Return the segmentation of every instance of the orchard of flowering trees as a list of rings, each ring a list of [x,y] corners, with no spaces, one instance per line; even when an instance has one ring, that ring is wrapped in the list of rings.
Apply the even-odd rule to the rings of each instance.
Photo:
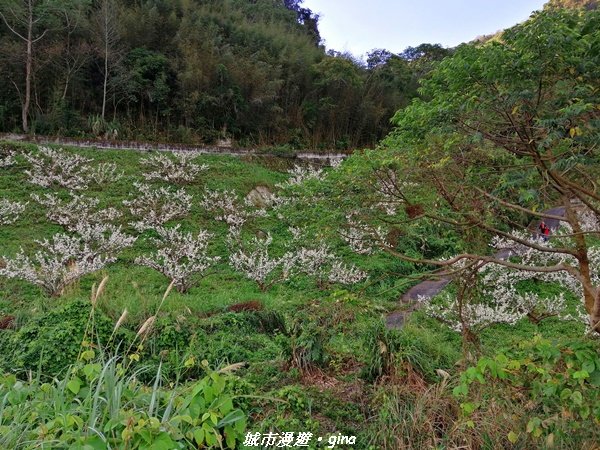
[[[187,292],[205,277],[229,267],[246,279],[253,281],[261,291],[297,276],[313,277],[318,287],[325,290],[330,284],[352,285],[366,280],[367,274],[339,257],[325,242],[317,242],[295,229],[278,236],[275,243],[271,233],[262,231],[256,224],[260,220],[273,226],[279,226],[277,206],[293,201],[285,198],[289,189],[299,186],[306,180],[321,180],[326,177],[322,169],[295,167],[289,172],[290,180],[280,186],[281,195],[273,208],[258,208],[233,190],[204,190],[203,198],[196,198],[187,192],[186,185],[204,185],[203,173],[208,170],[208,165],[195,163],[196,155],[161,153],[140,159],[141,175],[130,180],[114,163],[96,163],[91,159],[78,154],[41,146],[37,151],[7,154],[2,160],[3,168],[23,163],[27,166],[23,172],[31,185],[44,188],[43,193],[32,192],[30,202],[16,202],[0,198],[0,226],[15,224],[31,202],[49,223],[63,227],[63,231],[23,247],[16,254],[0,256],[0,276],[24,280],[39,286],[47,296],[60,296],[68,286],[85,275],[102,270],[119,259],[126,248],[137,253],[132,263],[158,271],[181,293]],[[94,195],[97,190],[124,179],[130,181],[129,196],[119,203],[107,204]],[[201,209],[217,226],[220,221],[227,227],[227,232],[218,234],[189,223],[190,213],[194,208]],[[139,242],[143,242],[147,251],[131,250]],[[218,254],[218,246],[227,249],[228,255]]]

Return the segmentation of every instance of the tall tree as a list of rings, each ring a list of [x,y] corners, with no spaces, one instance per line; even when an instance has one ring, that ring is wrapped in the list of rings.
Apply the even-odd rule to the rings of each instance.
[[[50,6],[47,1],[41,0],[3,0],[0,4],[0,16],[10,32],[24,43],[25,49],[25,66],[24,93],[22,93],[17,84],[15,86],[21,98],[22,108],[21,118],[23,131],[29,132],[29,117],[31,100],[33,69],[34,71],[34,48],[35,44],[45,37],[49,30],[46,22],[51,14]]]
[[[102,67],[101,69],[103,77],[102,90],[102,100],[101,115],[102,121],[105,121],[107,100],[110,80],[112,74],[122,55],[122,50],[118,47],[119,37],[117,17],[117,9],[114,0],[101,0],[95,14],[96,30],[95,28],[97,50],[102,60]]]
[[[422,86],[423,97],[395,115],[396,128],[378,151],[357,158],[361,173],[358,177],[366,192],[361,211],[355,211],[353,216],[383,227],[391,225],[406,236],[417,226],[434,225],[435,232],[418,258],[380,239],[383,249],[407,262],[446,266],[461,261],[499,264],[519,270],[542,273],[565,272],[580,284],[591,327],[600,333],[600,278],[589,268],[599,253],[592,248],[600,230],[600,112],[600,81],[597,75],[600,71],[600,11],[587,12],[554,10],[537,14],[530,20],[505,32],[501,42],[461,46],[452,57],[447,58],[436,67]],[[534,261],[516,261],[485,253],[489,241],[494,238],[509,240],[516,247],[524,247],[549,255],[541,266]],[[458,255],[442,260],[433,259],[426,251],[448,227],[463,237]],[[566,231],[559,231],[551,246],[530,239],[527,223],[544,219],[567,224]],[[353,205],[359,204],[355,184],[347,180],[342,185],[351,186]]]

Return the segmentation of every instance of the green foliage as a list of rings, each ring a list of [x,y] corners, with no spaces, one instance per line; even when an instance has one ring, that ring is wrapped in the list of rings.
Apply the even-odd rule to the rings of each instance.
[[[470,416],[479,408],[484,409],[492,398],[503,395],[507,395],[526,406],[528,413],[522,417],[518,429],[513,430],[509,440],[516,442],[521,435],[524,441],[553,443],[563,442],[571,435],[577,434],[581,440],[598,438],[595,424],[600,418],[600,355],[596,343],[581,341],[558,343],[537,337],[508,352],[481,358],[476,365],[468,368],[461,374],[460,382],[453,390],[454,395],[463,400],[461,407],[466,416]]]
[[[326,348],[329,339],[328,330],[314,321],[296,320],[292,326],[290,341],[290,357],[291,365],[301,371],[310,371],[318,367],[322,367],[328,362],[328,356]]]
[[[414,327],[406,327],[401,330],[387,329],[382,322],[378,322],[367,331],[364,338],[364,347],[366,355],[365,364],[362,375],[367,381],[376,381],[384,377],[402,377],[407,375],[407,371],[414,370],[427,380],[432,381],[438,379],[437,369],[450,370],[459,359],[460,355],[457,346],[443,340],[432,330]]]
[[[135,4],[122,0],[113,0],[96,5],[88,1],[34,2],[34,37],[45,36],[34,43],[32,57],[36,83],[32,83],[32,97],[43,112],[32,118],[32,130],[39,134],[62,134],[81,137],[82,118],[92,118],[86,134],[98,137],[208,143],[230,138],[245,146],[276,146],[290,144],[295,147],[348,149],[360,145],[373,145],[390,130],[389,117],[416,94],[414,83],[409,87],[405,80],[416,78],[407,64],[397,54],[392,62],[382,61],[376,71],[365,67],[361,61],[341,55],[327,55],[320,43],[318,16],[298,3],[267,0],[240,0],[185,2],[165,2],[143,1]],[[21,39],[0,23],[2,73],[0,77],[0,131],[18,130],[25,57]],[[26,36],[26,12],[21,1],[2,0],[3,9],[12,11],[20,19],[7,18],[22,36]],[[105,70],[107,103],[104,111]]]
[[[59,449],[84,448],[102,449],[115,448],[148,449],[221,448],[235,448],[243,438],[246,424],[246,414],[235,406],[236,398],[232,396],[227,378],[209,370],[207,375],[195,383],[166,390],[161,385],[161,371],[159,366],[152,389],[148,389],[137,380],[138,372],[129,371],[115,358],[103,361],[84,358],[63,377],[44,383],[39,378],[28,382],[21,382],[13,375],[0,375],[0,447],[5,448],[17,448],[30,449],[48,446]]]
[[[91,347],[101,346],[107,350],[126,343],[132,339],[132,335],[120,330],[113,335],[114,322],[100,311],[96,310],[92,311],[89,301],[76,300],[65,305],[35,317],[17,330],[0,330],[0,336],[3,341],[2,352],[0,356],[0,367],[5,371],[17,372],[41,370],[44,375],[55,376],[65,371],[67,367],[73,363],[82,349],[82,344],[86,338]]]

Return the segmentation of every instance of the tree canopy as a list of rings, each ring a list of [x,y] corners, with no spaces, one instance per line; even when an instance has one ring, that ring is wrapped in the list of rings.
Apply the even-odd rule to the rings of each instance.
[[[288,144],[294,147],[333,148],[345,149],[373,145],[390,131],[389,117],[416,95],[416,80],[423,72],[414,60],[382,50],[388,57],[368,66],[350,55],[333,52],[327,54],[322,46],[318,26],[319,17],[299,1],[243,0],[161,1],[85,0],[45,3],[38,0],[0,0],[0,8],[6,18],[0,24],[0,131],[30,130],[38,134],[104,134],[126,138],[213,142],[222,138],[234,138],[242,145],[269,145]],[[32,5],[32,46],[27,46],[27,6]]]

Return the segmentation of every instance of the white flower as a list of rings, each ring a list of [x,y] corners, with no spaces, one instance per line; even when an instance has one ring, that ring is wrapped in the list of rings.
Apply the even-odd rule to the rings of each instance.
[[[355,253],[367,255],[374,253],[375,247],[388,246],[386,234],[385,230],[381,227],[374,227],[370,226],[356,218],[357,212],[353,211],[346,216],[347,222],[347,227],[339,232],[341,236]]]
[[[330,282],[334,283],[338,283],[348,285],[359,283],[367,278],[367,273],[358,269],[358,268],[351,266],[347,266],[339,261],[335,261],[332,266],[328,278]]]
[[[6,199],[0,199],[0,225],[8,225],[13,223],[18,219],[20,215],[25,209],[28,202],[24,203],[18,202],[12,202]]]
[[[100,164],[94,168],[89,168],[86,172],[87,177],[90,183],[93,183],[99,186],[103,186],[109,183],[113,183],[119,180],[124,176],[124,172],[118,172],[117,164],[110,162]]]
[[[31,256],[26,255],[23,249],[12,259],[3,259],[4,265],[0,269],[0,275],[10,278],[23,279],[39,286],[49,295],[53,296],[60,295],[65,287],[74,281],[87,274],[100,270],[110,263],[115,261],[118,253],[123,249],[130,246],[135,242],[135,238],[123,234],[120,229],[112,226],[100,225],[93,226],[80,224],[75,235],[55,234],[51,240],[44,239],[35,241],[41,248]]]
[[[139,219],[137,222],[131,223],[133,227],[140,232],[150,228],[156,228],[173,219],[183,217],[190,213],[192,196],[187,194],[184,189],[174,190],[170,188],[163,188],[153,189],[149,186],[141,183],[133,183],[139,192],[132,200],[127,200],[123,201],[124,205],[130,208],[131,214]]]
[[[55,150],[48,147],[39,147],[37,153],[27,153],[23,155],[28,162],[32,165],[31,170],[24,171],[29,177],[29,181],[34,184],[44,187],[54,187],[58,186],[76,190],[82,190],[87,188],[87,183],[86,174],[87,168],[86,164],[93,160],[78,155],[67,153],[62,150]]]
[[[179,231],[180,225],[170,229],[159,227],[155,229],[161,238],[152,240],[157,247],[157,252],[150,255],[136,258],[135,263],[146,266],[158,271],[173,281],[180,292],[186,292],[193,284],[192,276],[197,275],[204,276],[206,271],[219,261],[220,257],[208,257],[208,244],[212,235],[206,231],[201,231],[196,235]]]
[[[249,220],[253,218],[262,217],[266,216],[266,210],[254,207],[251,202],[247,199],[243,201],[232,191],[214,191],[206,190],[204,196],[200,202],[200,205],[209,212],[215,213],[215,220],[224,222],[229,226],[231,235],[238,235],[243,225]]]
[[[15,152],[11,150],[9,150],[4,152],[2,153],[4,154],[0,154],[0,168],[3,167],[9,167],[15,164],[16,162],[14,158],[15,156]]]
[[[92,197],[88,197],[72,192],[69,193],[71,198],[69,201],[62,199],[54,194],[45,194],[42,196],[35,194],[30,195],[34,200],[47,209],[46,215],[49,220],[63,226],[68,230],[73,231],[80,223],[99,224],[111,222],[122,216],[119,211],[111,207],[99,210],[96,209],[99,203],[99,199]]]
[[[269,253],[269,248],[272,243],[272,238],[270,234],[263,239],[256,237],[251,240],[250,244],[230,254],[229,260],[232,267],[236,270],[243,273],[248,279],[256,282],[261,290],[265,290],[276,282],[283,281],[289,277],[290,269],[293,263],[290,253],[281,258],[272,257]]]
[[[162,153],[145,158],[140,161],[143,165],[148,166],[151,171],[142,174],[147,181],[156,180],[179,184],[191,182],[195,180],[199,173],[208,169],[208,165],[198,165],[191,162],[198,156],[192,153],[172,152],[169,155]]]
[[[324,180],[324,174],[323,169],[318,168],[318,169],[312,166],[305,166],[295,165],[292,169],[288,171],[290,178],[284,183],[275,185],[278,187],[283,188],[293,186],[297,186],[303,183],[308,180]]]

